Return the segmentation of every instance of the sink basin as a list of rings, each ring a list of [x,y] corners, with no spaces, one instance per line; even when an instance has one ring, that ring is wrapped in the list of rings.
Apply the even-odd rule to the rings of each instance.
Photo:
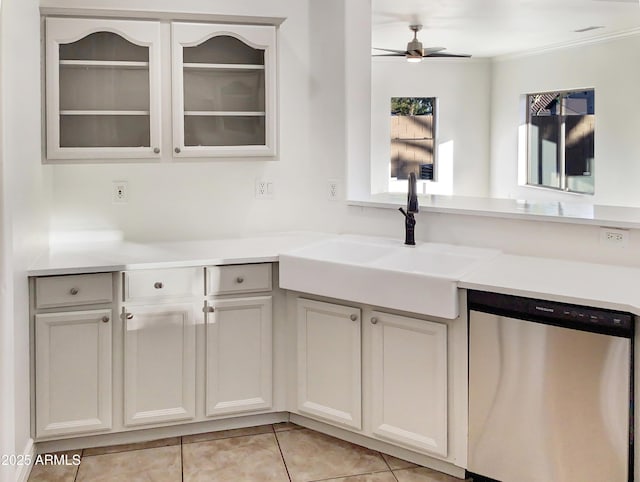
[[[434,243],[421,243],[414,247],[405,246],[400,240],[358,236],[339,236],[280,254],[280,286],[286,289],[422,314],[452,319],[459,315],[457,283],[461,277],[482,262],[498,254],[496,250],[474,248]]]
[[[371,265],[379,268],[410,273],[419,274],[458,281],[477,261],[485,256],[487,250],[482,250],[479,254],[476,249],[471,248],[448,246],[447,245],[426,243],[414,248],[403,249],[372,261]]]
[[[338,263],[360,264],[370,262],[388,254],[390,246],[383,243],[375,243],[365,240],[360,240],[353,238],[333,238],[325,241],[301,248],[295,251],[295,255],[299,257],[306,257],[317,260]]]

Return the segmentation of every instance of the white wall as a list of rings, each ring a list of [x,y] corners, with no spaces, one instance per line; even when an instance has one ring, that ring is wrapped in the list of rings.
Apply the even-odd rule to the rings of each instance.
[[[395,59],[373,60],[371,68],[371,83],[372,87],[371,130],[372,192],[385,192],[388,188],[390,153],[390,127],[389,114],[391,97],[437,97],[437,146],[447,145],[453,148],[453,190],[447,193],[466,196],[485,196],[489,194],[489,163],[491,62],[485,59],[428,59],[420,63],[408,63],[403,58]],[[438,151],[442,156],[436,158],[436,162],[445,161],[443,153]]]
[[[0,363],[13,367],[13,382],[1,388],[3,400],[11,405],[9,409],[11,420],[0,419],[0,428],[12,432],[13,444],[12,453],[22,453],[29,444],[30,434],[28,286],[26,273],[33,260],[45,247],[48,229],[48,206],[50,202],[50,172],[40,164],[40,26],[37,0],[4,0],[2,7],[1,41],[2,45],[2,202],[4,206],[2,224],[3,239],[2,314],[3,334],[11,336],[10,340],[3,340],[4,347],[9,351],[0,353]],[[13,481],[9,473],[4,476]]]
[[[491,194],[495,197],[529,199],[551,199],[613,205],[640,206],[640,192],[637,181],[640,177],[640,144],[637,139],[640,128],[640,116],[637,111],[636,91],[640,82],[640,34],[635,36],[515,58],[496,61],[493,68],[491,144]],[[538,189],[517,186],[518,126],[524,122],[523,95],[529,93],[580,88],[595,88],[595,194],[591,196],[561,195]]]
[[[335,224],[343,207],[338,203],[328,201],[328,179],[344,180],[345,158],[343,37],[344,5],[341,0],[206,1],[202,0],[169,1],[131,0],[89,1],[45,0],[43,6],[81,7],[192,11],[220,14],[287,17],[278,32],[280,145],[278,161],[244,160],[147,164],[80,165],[54,166],[54,203],[52,225],[53,230],[118,230],[131,240],[163,239],[195,239],[297,229],[316,229]],[[127,205],[114,205],[111,201],[111,185],[114,180],[127,180],[130,198]],[[254,185],[256,178],[272,181],[275,187],[275,200],[255,200]]]

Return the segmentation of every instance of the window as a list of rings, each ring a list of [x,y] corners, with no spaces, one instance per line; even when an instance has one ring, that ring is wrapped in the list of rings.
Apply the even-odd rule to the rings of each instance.
[[[527,184],[566,191],[587,194],[594,194],[594,127],[595,123],[594,90],[580,90],[531,94],[527,95],[528,164],[527,173]]]
[[[391,180],[407,180],[410,172],[415,172],[417,179],[431,181],[435,179],[434,160],[435,132],[435,98],[411,97],[392,97],[391,102],[391,165],[390,174]]]

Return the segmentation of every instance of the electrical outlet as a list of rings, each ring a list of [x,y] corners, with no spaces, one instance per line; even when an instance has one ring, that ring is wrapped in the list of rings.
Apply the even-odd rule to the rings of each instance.
[[[128,202],[128,183],[125,181],[113,181],[112,186],[112,199],[113,203],[124,204]]]
[[[628,244],[629,233],[628,230],[619,229],[613,228],[602,227],[600,230],[600,243],[610,246],[626,247]]]
[[[258,179],[255,183],[255,199],[274,199],[275,195],[275,187],[273,181]]]
[[[328,199],[332,201],[335,201],[339,199],[340,195],[340,184],[338,180],[334,179],[330,179],[329,178],[327,187],[328,191]]]

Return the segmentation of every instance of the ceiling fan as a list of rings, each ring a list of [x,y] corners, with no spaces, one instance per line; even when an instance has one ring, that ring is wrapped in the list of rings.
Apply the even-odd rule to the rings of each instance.
[[[406,50],[399,50],[379,48],[374,48],[374,49],[393,53],[388,54],[378,54],[372,56],[406,57],[407,61],[412,62],[420,62],[423,58],[430,57],[471,57],[470,55],[462,54],[455,54],[443,53],[441,52],[447,48],[443,47],[438,47],[424,48],[421,42],[417,38],[417,33],[422,29],[422,25],[410,25],[409,28],[414,33],[414,37],[407,45]]]

